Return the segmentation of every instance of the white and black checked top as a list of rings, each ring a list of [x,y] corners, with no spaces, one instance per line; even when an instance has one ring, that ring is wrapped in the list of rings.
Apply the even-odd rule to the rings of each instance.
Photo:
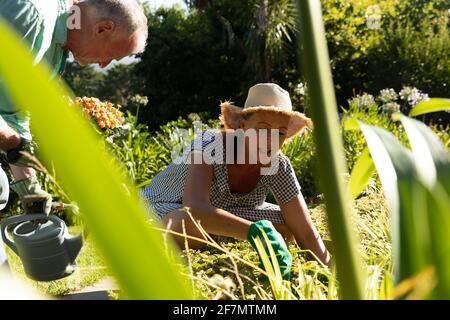
[[[213,168],[213,179],[210,192],[210,201],[213,206],[223,209],[243,218],[253,221],[265,219],[282,224],[284,220],[279,206],[264,201],[270,190],[279,204],[285,204],[301,193],[301,189],[289,159],[280,152],[278,156],[278,168],[269,175],[263,175],[253,190],[245,194],[234,194],[229,190],[227,167],[225,163],[225,154],[222,141],[216,138],[219,131],[207,130],[191,142],[191,148],[184,153],[183,159],[187,159],[191,150],[201,150],[212,164]],[[189,165],[186,161],[178,162],[169,164],[165,169],[155,176],[151,183],[142,190],[141,194],[159,218],[176,209],[182,208],[182,197]],[[213,159],[223,159],[219,163]]]

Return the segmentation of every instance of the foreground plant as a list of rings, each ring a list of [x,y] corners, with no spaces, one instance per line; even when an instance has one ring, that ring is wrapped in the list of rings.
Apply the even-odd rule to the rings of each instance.
[[[368,125],[350,118],[346,122],[347,129],[361,130],[365,136],[370,154],[366,151],[357,162],[351,175],[349,192],[354,196],[358,194],[372,175],[376,168],[388,201],[393,221],[392,235],[395,282],[399,284],[419,275],[428,275],[428,286],[420,288],[420,297],[450,299],[450,216],[447,211],[450,206],[450,157],[445,147],[433,131],[421,122],[398,113],[393,115],[394,120],[401,121],[408,137],[411,150],[408,149],[390,133],[384,129]],[[436,103],[443,100],[431,100],[415,106],[424,112],[428,103],[428,110],[437,111]],[[417,299],[417,284],[404,294],[412,291]],[[413,109],[412,114],[419,114],[418,109]],[[443,104],[441,109],[449,106]]]
[[[58,175],[59,180],[69,196],[77,202],[92,236],[118,282],[122,290],[123,297],[135,299],[184,299],[193,297],[189,288],[174,266],[173,260],[169,260],[165,251],[159,234],[146,228],[147,218],[145,210],[130,182],[124,179],[106,151],[98,148],[102,145],[92,129],[79,113],[63,101],[62,97],[69,95],[67,89],[55,82],[49,80],[51,73],[42,66],[32,67],[32,58],[18,38],[7,25],[0,21],[0,42],[4,45],[0,55],[0,74],[13,100],[17,106],[29,111],[34,119],[35,133],[40,142],[40,147],[46,164],[53,163]]]
[[[311,0],[297,1],[300,15],[299,20],[300,25],[301,53],[303,65],[309,90],[312,116],[315,127],[315,136],[318,158],[318,174],[320,185],[325,196],[325,200],[333,244],[341,295],[345,299],[363,299],[363,279],[358,255],[355,246],[355,241],[350,220],[350,210],[343,177],[346,173],[342,145],[342,141],[337,133],[339,129],[334,88],[331,73],[330,63],[326,41],[320,2]]]

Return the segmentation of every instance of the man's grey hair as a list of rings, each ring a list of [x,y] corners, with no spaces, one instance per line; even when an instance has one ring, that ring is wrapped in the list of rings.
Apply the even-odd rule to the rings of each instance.
[[[100,20],[113,20],[118,29],[124,32],[129,36],[134,35],[137,37],[137,45],[133,53],[134,54],[142,53],[145,49],[148,35],[147,18],[145,14],[143,6],[136,0],[85,0],[84,2],[94,7],[96,16]]]

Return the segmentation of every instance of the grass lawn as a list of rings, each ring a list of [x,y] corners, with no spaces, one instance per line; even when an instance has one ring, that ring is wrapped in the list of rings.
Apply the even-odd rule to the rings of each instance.
[[[31,285],[41,292],[51,296],[59,296],[74,292],[97,282],[109,274],[108,269],[102,259],[94,248],[92,241],[88,238],[83,247],[77,259],[77,270],[70,276],[59,280],[47,282],[40,282],[29,279],[25,276],[22,264],[19,258],[8,248],[6,249],[10,266],[14,273],[23,280]],[[76,233],[75,228],[71,228],[71,233]]]

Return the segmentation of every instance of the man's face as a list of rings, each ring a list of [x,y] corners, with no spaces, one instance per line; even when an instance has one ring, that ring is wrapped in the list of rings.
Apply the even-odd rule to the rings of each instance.
[[[80,40],[71,50],[75,60],[81,65],[94,64],[98,64],[101,68],[105,68],[112,60],[120,60],[132,53],[135,46],[134,36],[126,36],[119,33],[114,29],[114,26],[111,22],[105,21],[97,24],[90,30],[84,32]]]

